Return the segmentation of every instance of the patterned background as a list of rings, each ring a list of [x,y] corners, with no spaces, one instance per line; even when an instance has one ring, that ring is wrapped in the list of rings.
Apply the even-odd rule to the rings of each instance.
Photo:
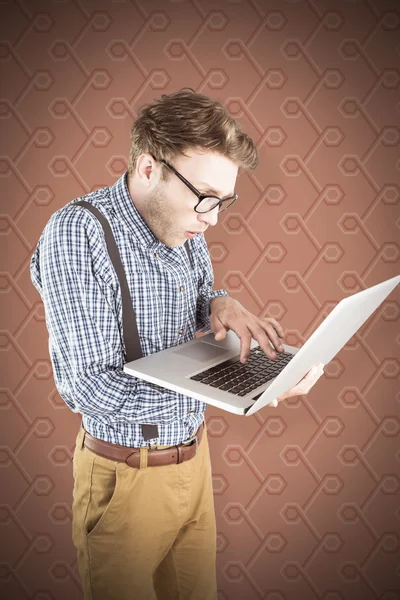
[[[273,316],[284,325],[286,343],[300,347],[340,299],[399,273],[400,197],[400,3],[396,1],[270,0],[95,0],[1,1],[0,5],[0,127],[0,171],[2,214],[0,221],[1,417],[0,595],[6,599],[76,600],[82,599],[71,535],[72,454],[80,419],[66,408],[55,388],[49,360],[43,306],[29,278],[29,260],[42,229],[52,213],[76,196],[115,181],[126,168],[130,126],[139,105],[186,85],[220,99],[257,143],[261,161],[256,173],[238,179],[239,200],[207,235],[218,287],[223,287],[256,315]],[[342,600],[394,600],[400,597],[400,405],[400,289],[396,289],[327,367],[324,376],[307,396],[299,396],[245,419],[210,407],[206,412],[211,446],[218,535],[217,561],[219,600]]]

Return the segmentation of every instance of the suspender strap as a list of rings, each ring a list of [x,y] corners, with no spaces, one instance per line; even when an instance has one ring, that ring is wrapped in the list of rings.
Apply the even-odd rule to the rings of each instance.
[[[109,222],[99,210],[87,201],[82,200],[75,203],[74,205],[82,206],[88,209],[99,221],[103,228],[108,252],[119,280],[122,299],[122,318],[123,336],[125,348],[126,362],[132,361],[142,357],[143,355],[140,343],[135,313],[133,307],[133,303],[119,252]]]
[[[122,302],[122,323],[126,362],[130,362],[143,356],[137,326],[136,316],[134,311],[132,298],[129,289],[125,272],[117,245],[109,223],[102,213],[90,203],[83,200],[74,203],[74,206],[81,206],[89,210],[99,221],[104,231],[107,248],[109,255],[120,283]],[[159,437],[158,426],[149,424],[141,424],[142,434],[145,441]],[[189,260],[193,271],[193,262],[189,246],[188,239],[184,244]]]

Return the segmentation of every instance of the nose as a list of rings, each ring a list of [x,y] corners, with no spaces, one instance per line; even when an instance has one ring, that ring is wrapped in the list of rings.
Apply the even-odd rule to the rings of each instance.
[[[199,222],[205,223],[208,225],[214,226],[217,224],[218,220],[218,206],[212,210],[206,213],[198,213],[198,218]]]

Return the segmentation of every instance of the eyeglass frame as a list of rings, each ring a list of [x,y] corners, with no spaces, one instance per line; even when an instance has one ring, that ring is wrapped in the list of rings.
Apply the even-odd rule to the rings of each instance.
[[[161,158],[159,162],[160,162],[173,172],[177,176],[197,197],[199,201],[194,208],[195,212],[199,214],[205,214],[212,211],[218,206],[218,213],[222,212],[231,206],[238,198],[238,194],[234,193],[233,196],[227,197],[229,198],[222,199],[217,196],[202,193],[199,191],[182,175],[171,165]],[[214,198],[218,201],[214,207],[208,210],[203,212],[196,210],[200,203],[207,198]],[[229,202],[227,201],[231,201],[228,205],[223,208],[220,208],[224,202]]]

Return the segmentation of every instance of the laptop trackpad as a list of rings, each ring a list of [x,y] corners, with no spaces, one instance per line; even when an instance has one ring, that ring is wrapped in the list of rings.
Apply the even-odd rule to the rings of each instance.
[[[219,348],[206,342],[199,342],[190,346],[185,346],[181,348],[174,351],[175,353],[180,354],[188,358],[194,359],[202,362],[206,362],[212,360],[229,352],[224,348]]]

